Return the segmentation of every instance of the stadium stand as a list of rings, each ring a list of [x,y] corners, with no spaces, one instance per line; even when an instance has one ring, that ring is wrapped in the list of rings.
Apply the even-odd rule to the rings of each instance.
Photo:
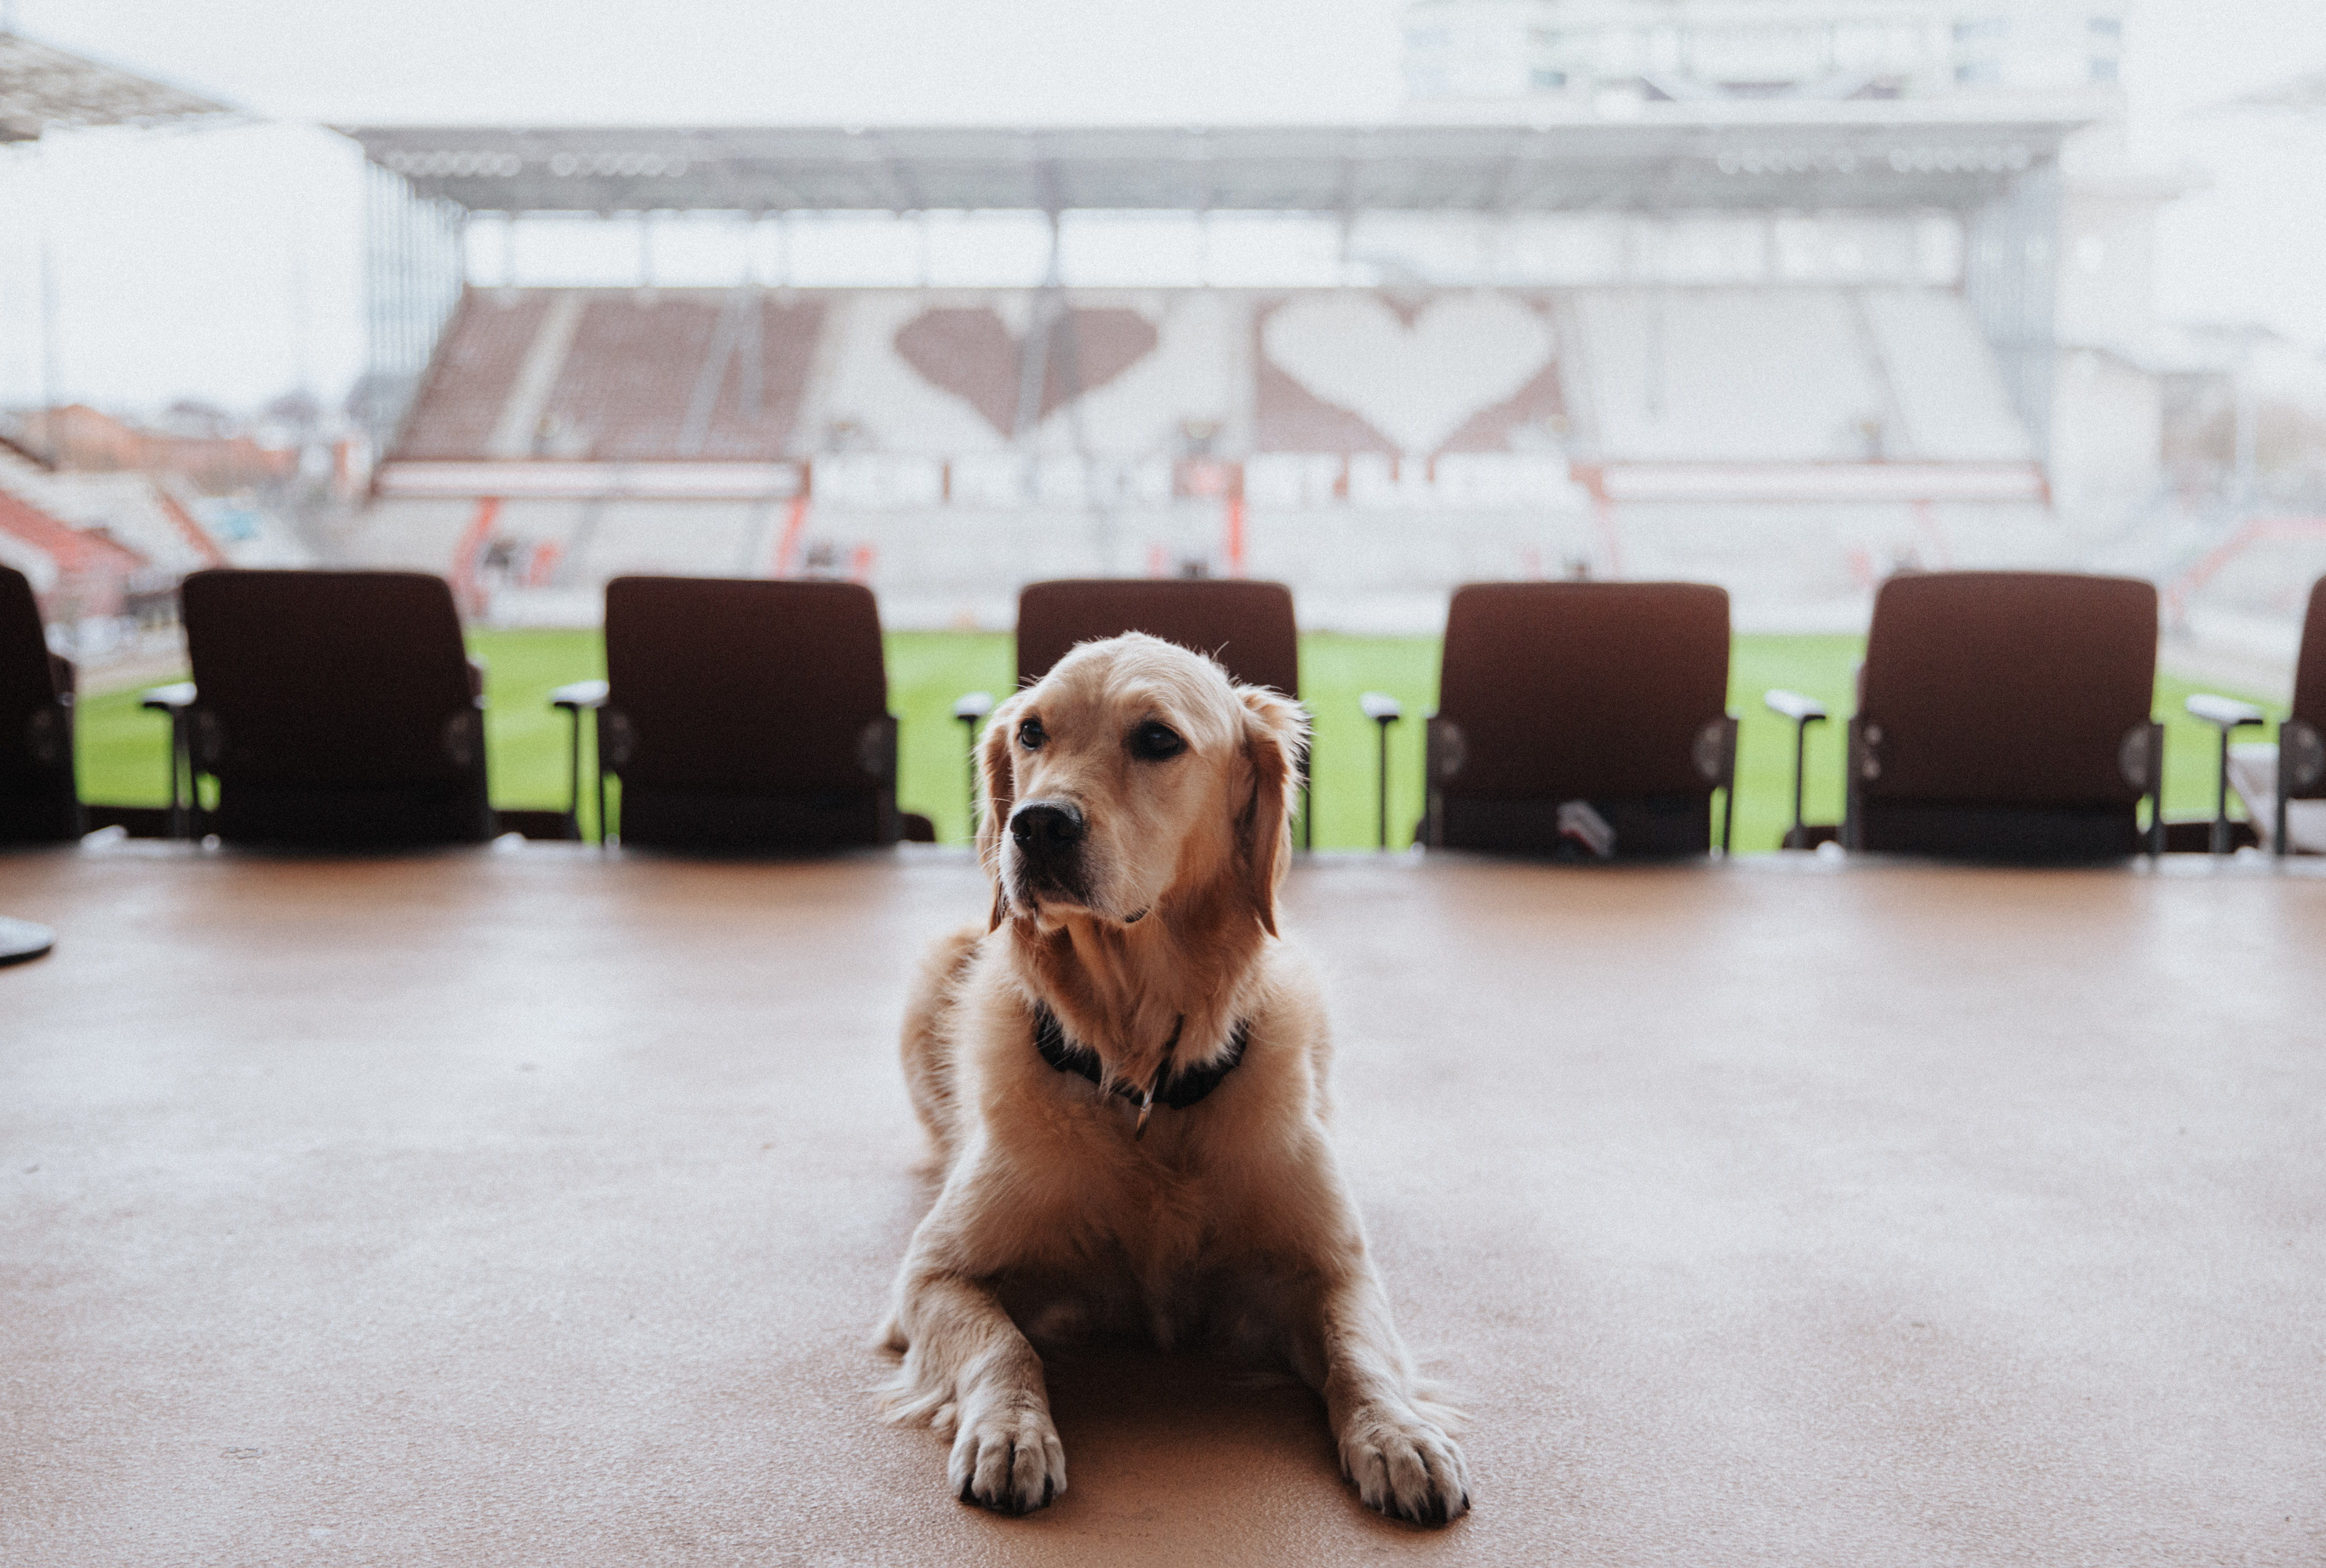
[[[1727,289],[1585,292],[1576,301],[1577,336],[1589,369],[1583,380],[1596,435],[1596,455],[1605,459],[1727,461],[2031,460],[2033,449],[2009,401],[1991,355],[1961,299],[1944,291],[1801,289],[1780,291]]]
[[[433,263],[373,275],[374,375],[419,397],[399,430],[400,390],[368,413],[382,459],[356,557],[452,572],[472,610],[500,621],[555,619],[620,570],[853,577],[878,587],[892,626],[1005,625],[1019,585],[1060,575],[1268,575],[1294,587],[1305,626],[1351,630],[1434,630],[1453,586],[1471,579],[1669,576],[1720,580],[1743,629],[1862,629],[1875,583],[1899,568],[2117,566],[2170,578],[2157,528],[2109,529],[2157,491],[2155,369],[2141,369],[2148,250],[2112,237],[2170,192],[2126,193],[2060,155],[2066,141],[2116,111],[2112,93],[2020,84],[1919,52],[1878,90],[1846,91],[1791,20],[1765,40],[1800,80],[1621,83],[1655,107],[1636,125],[1579,112],[1592,63],[1560,67],[1542,121],[1451,116],[1344,127],[354,126],[374,182],[373,243]],[[507,228],[582,210],[637,226],[633,287],[523,288],[513,237],[495,278],[456,237],[471,216]],[[930,213],[1049,221],[1047,265],[1009,264],[1018,287],[972,286],[929,247]],[[900,247],[855,276],[921,279],[913,286],[796,287],[794,223],[870,223]],[[1200,264],[1093,265],[1069,229],[1166,217],[1199,230]],[[668,288],[647,239],[662,214],[718,215],[731,287]],[[1219,270],[1211,236],[1263,218],[1338,230],[1336,259]],[[1740,120],[1727,97],[1772,100]],[[1707,61],[1736,42],[1715,28]]]
[[[168,487],[138,473],[57,473],[12,451],[0,449],[0,488],[79,531],[98,529],[141,557],[147,566],[173,579],[203,567],[229,564],[227,552]]]
[[[505,621],[587,617],[596,587],[619,573],[855,576],[878,585],[895,625],[1006,625],[1017,585],[1047,576],[1249,571],[1294,582],[1308,624],[1373,630],[1434,626],[1450,587],[1470,578],[1662,573],[1718,576],[1735,590],[1743,624],[1806,626],[1861,620],[1872,582],[1899,564],[2045,564],[2058,533],[2027,528],[2043,496],[2033,447],[1977,321],[1951,290],[1804,286],[1785,289],[1086,290],[1038,326],[1039,298],[1022,290],[470,290],[442,339],[358,545],[362,560],[462,575],[470,556],[494,562],[477,603]],[[779,484],[710,496],[718,462],[781,462],[812,499],[795,516]],[[545,459],[572,476],[543,492]]]
[[[149,564],[136,552],[102,533],[78,529],[0,488],[0,563],[14,566],[28,577],[45,622],[72,622],[86,617],[116,617],[127,609],[134,580]]]
[[[469,292],[442,340],[423,390],[409,417],[398,454],[414,459],[485,456],[491,450],[491,439],[550,306],[547,294],[498,295]]]
[[[1578,460],[2027,461],[2033,453],[1974,320],[1949,290],[1788,289],[1442,291],[1414,298],[1377,292],[1093,291],[1077,293],[1070,334],[1054,323],[1032,422],[1054,441],[1113,455],[1170,454],[1188,420],[1250,412],[1223,444],[1260,452],[1436,454],[1539,450],[1558,437]],[[1022,291],[988,291],[976,305],[955,302],[965,292],[842,291],[751,306],[756,291],[470,291],[389,461],[559,457],[633,461],[810,455],[829,440],[938,457],[1005,448],[1019,417]],[[749,416],[737,320],[757,311],[763,387],[758,417]],[[1227,348],[1248,331],[1256,348],[1249,380]],[[804,406],[825,416],[826,429],[802,428]]]
[[[471,290],[449,327],[395,455],[408,459],[520,459],[540,457],[609,460],[763,456],[786,450],[817,335],[819,303],[770,304],[731,291]]]

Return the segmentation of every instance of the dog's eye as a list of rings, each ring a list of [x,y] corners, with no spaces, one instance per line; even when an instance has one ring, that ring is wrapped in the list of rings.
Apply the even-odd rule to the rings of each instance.
[[[1134,756],[1149,760],[1159,760],[1177,756],[1186,748],[1186,742],[1177,733],[1160,722],[1150,720],[1140,724],[1131,734],[1128,744]]]
[[[1028,750],[1037,749],[1047,741],[1047,734],[1037,718],[1028,718],[1019,725],[1017,738],[1021,747]]]

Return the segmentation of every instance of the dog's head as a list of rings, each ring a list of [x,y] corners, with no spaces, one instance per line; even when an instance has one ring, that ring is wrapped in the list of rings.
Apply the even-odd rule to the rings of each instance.
[[[1235,684],[1214,661],[1137,632],[1075,648],[1037,684],[1013,696],[994,711],[978,751],[983,814],[978,848],[995,885],[994,924],[1024,916],[1050,931],[1077,914],[1128,925],[1166,905],[1223,900],[1243,906],[1274,935],[1276,890],[1289,858],[1289,822],[1307,727],[1298,705],[1272,691]]]

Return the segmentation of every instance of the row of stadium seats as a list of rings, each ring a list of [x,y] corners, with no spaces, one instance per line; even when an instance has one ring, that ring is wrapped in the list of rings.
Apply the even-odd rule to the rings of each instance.
[[[495,813],[487,798],[481,687],[444,580],[415,573],[209,570],[186,579],[181,600],[195,680],[146,696],[172,719],[172,831],[263,845],[383,846],[479,841],[511,829],[541,837],[579,837],[584,712],[596,723],[600,836],[609,776],[620,780],[619,837],[628,844],[700,849],[795,851],[933,836],[896,802],[897,719],[889,712],[878,608],[870,590],[844,583],[636,577],[606,589],[607,680],[561,688],[554,701],[572,717],[569,807],[564,812]],[[1791,848],[1837,840],[1848,849],[2008,860],[2094,860],[2181,847],[2226,852],[2239,835],[2226,812],[2228,735],[2264,716],[2227,698],[2191,698],[2190,710],[2221,731],[2224,781],[2216,821],[2170,827],[2162,821],[2163,727],[2153,720],[2157,596],[2141,580],[2050,573],[1961,572],[1893,577],[1879,593],[1847,746],[1846,819],[1823,830],[1802,822],[1797,743]],[[1428,718],[1426,845],[1591,859],[1703,855],[1714,847],[1712,798],[1723,797],[1718,844],[1728,849],[1737,721],[1726,710],[1730,632],[1726,591],[1697,583],[1470,584],[1455,593],[1447,618],[1438,710]],[[1101,579],[1035,584],[1021,596],[1017,646],[1020,682],[1035,681],[1078,642],[1139,629],[1214,655],[1237,679],[1300,695],[1292,598],[1280,583]],[[67,840],[88,825],[72,786],[70,671],[47,651],[23,577],[0,571],[0,840]],[[2281,727],[2272,799],[2275,848],[2287,849],[2288,802],[2326,798],[2326,580],[2313,589],[2292,715]],[[1810,700],[1774,691],[1767,701],[1803,730],[1828,715]],[[1370,694],[1364,710],[1382,728],[1383,780],[1394,702]],[[973,731],[992,699],[972,692],[954,710]],[[215,782],[216,809],[201,808],[203,777]]]

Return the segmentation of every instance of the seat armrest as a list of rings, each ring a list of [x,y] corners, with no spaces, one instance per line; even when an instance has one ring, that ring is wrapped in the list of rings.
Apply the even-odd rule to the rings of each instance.
[[[1799,724],[1827,719],[1829,714],[1822,703],[1804,694],[1783,689],[1771,689],[1764,693],[1764,704],[1772,710]]]
[[[150,688],[140,694],[140,708],[149,710],[175,712],[192,706],[197,700],[198,691],[194,682],[185,681]]]
[[[552,707],[575,711],[601,708],[606,701],[609,692],[609,683],[601,679],[568,683],[554,689],[549,695]]]
[[[972,723],[982,720],[989,715],[996,703],[991,694],[982,691],[965,693],[957,699],[953,706],[952,713],[954,719]]]
[[[2199,719],[2226,730],[2247,725],[2263,724],[2266,716],[2259,706],[2206,692],[2189,695],[2184,703],[2186,710]]]
[[[1361,709],[1366,718],[1378,723],[1395,722],[1402,718],[1401,703],[1388,693],[1374,691],[1361,692],[1359,700]]]

